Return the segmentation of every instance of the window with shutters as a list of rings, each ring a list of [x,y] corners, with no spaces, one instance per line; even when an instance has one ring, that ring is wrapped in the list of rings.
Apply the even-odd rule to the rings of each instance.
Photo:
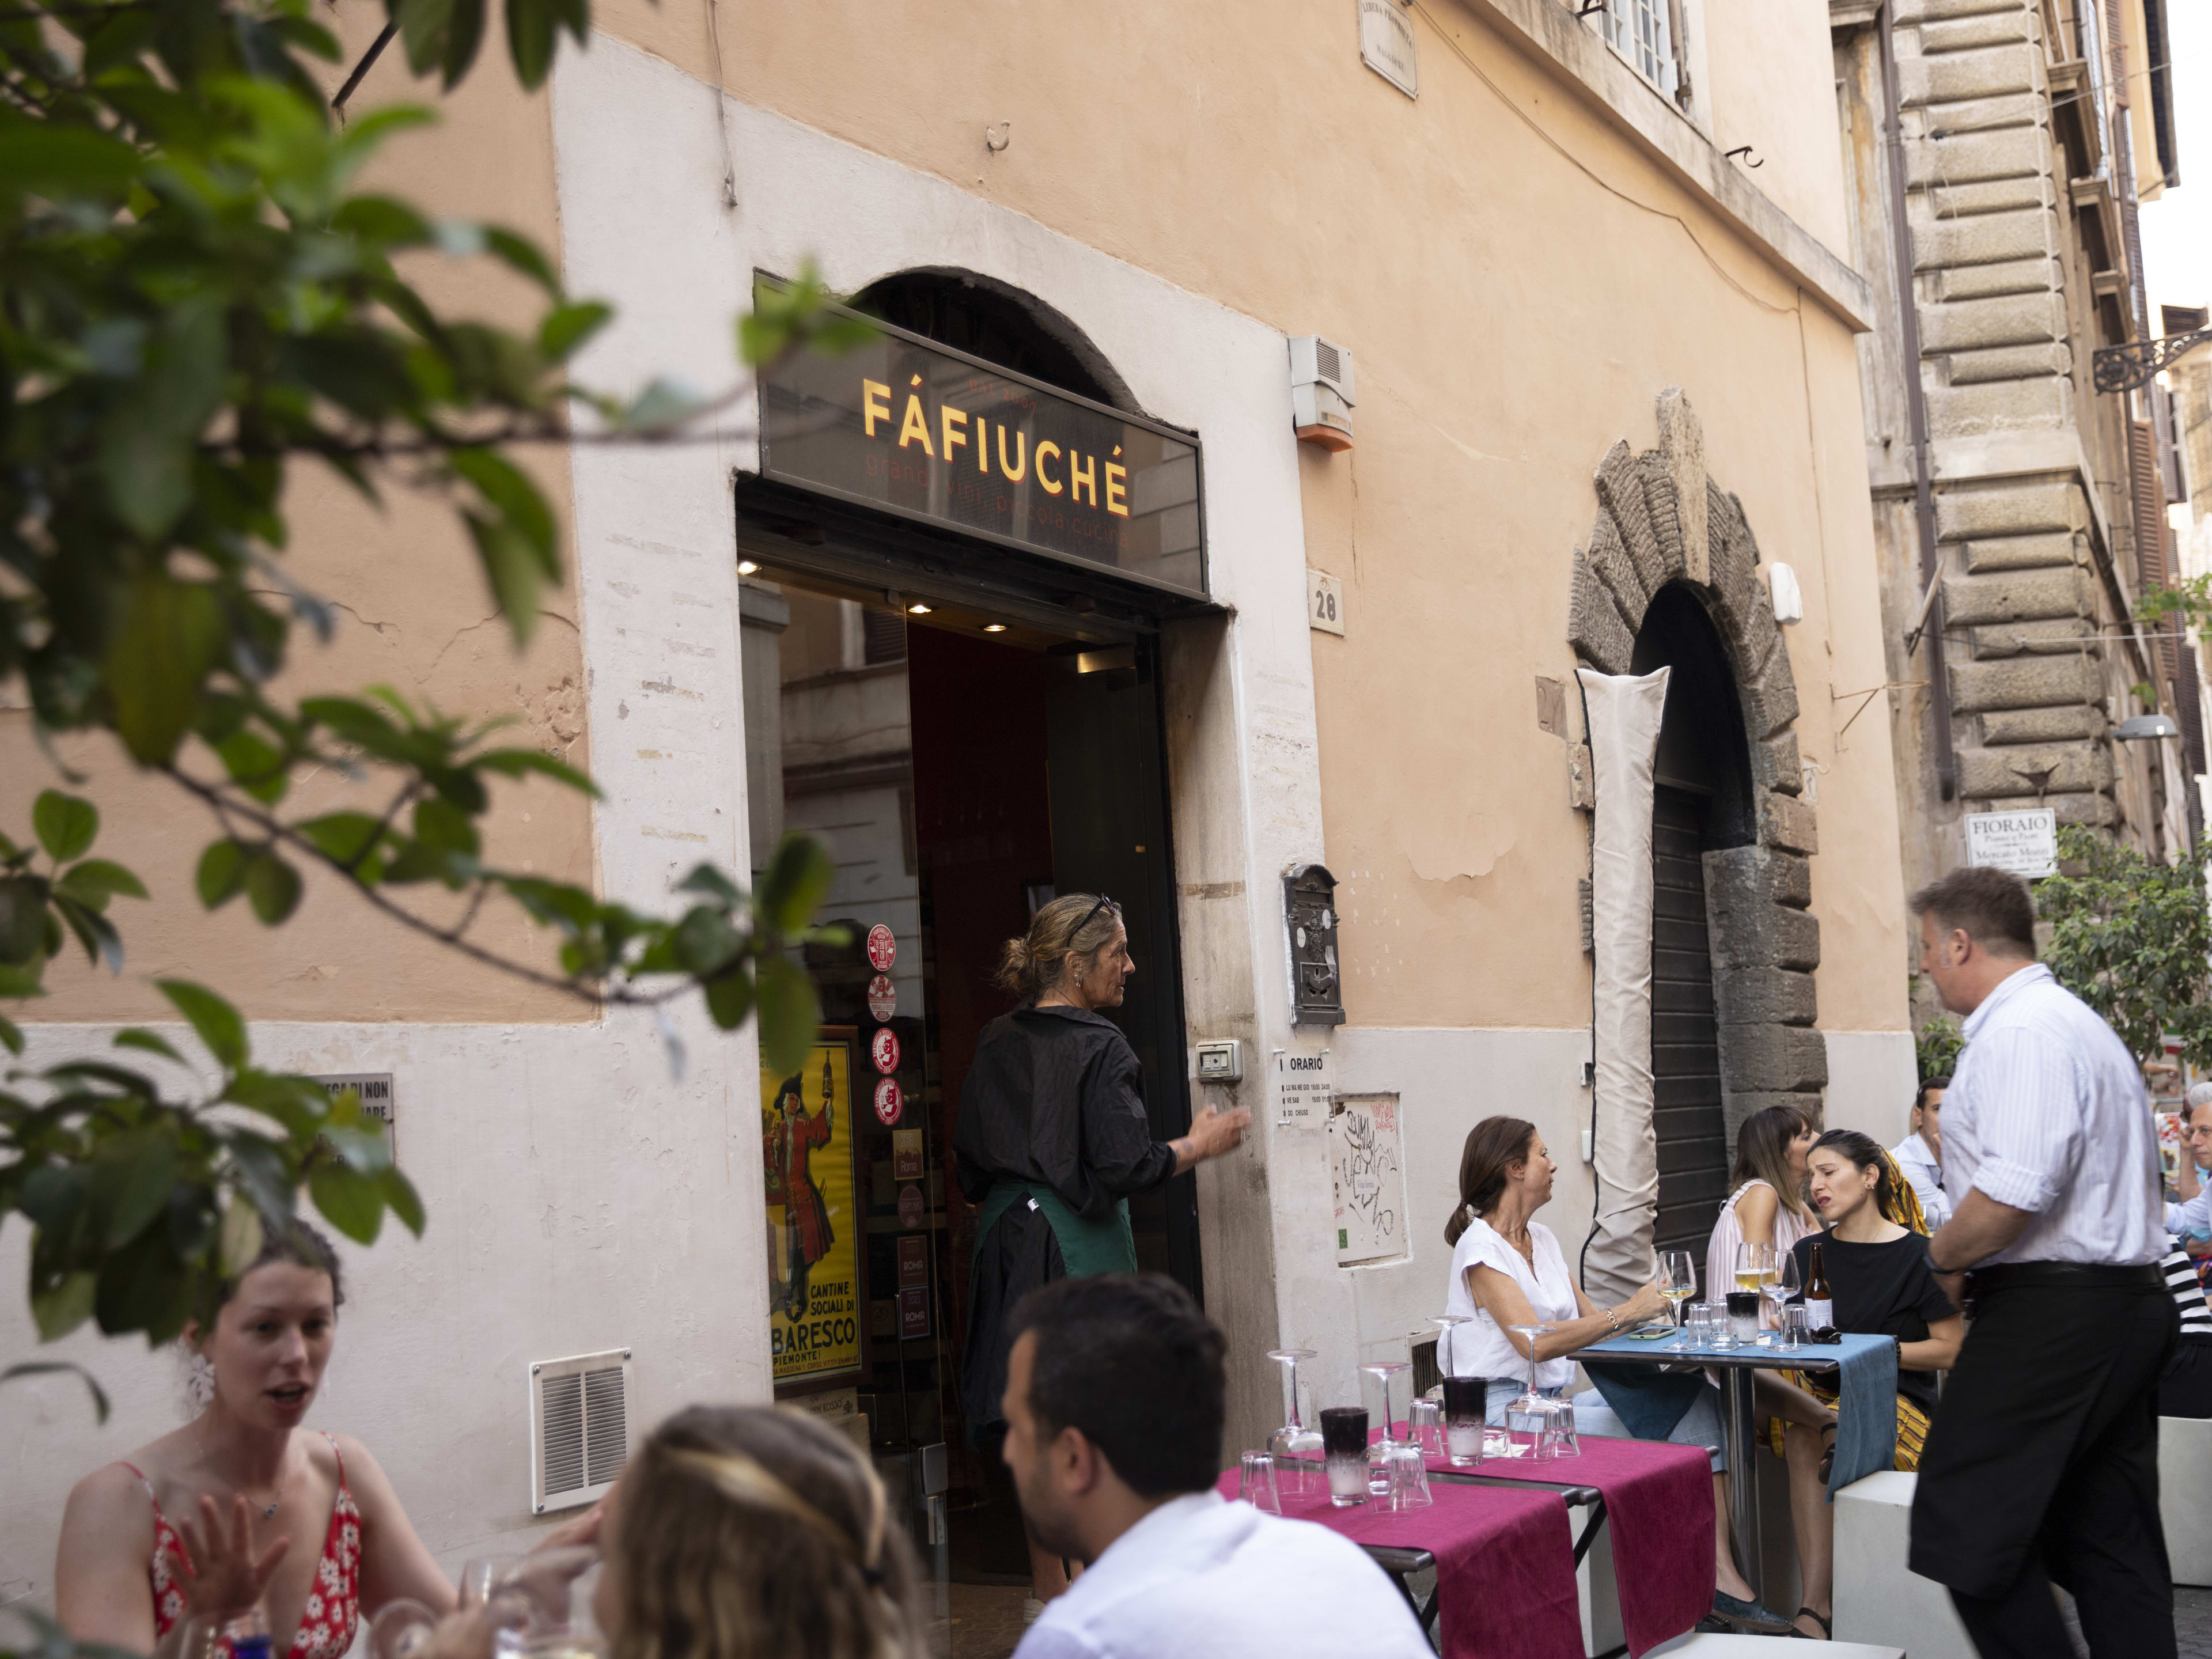
[[[1607,0],[1601,21],[1603,37],[1641,76],[1672,99],[1680,85],[1669,0]]]
[[[904,661],[908,655],[905,619],[896,612],[871,610],[863,612],[864,664],[870,665]]]

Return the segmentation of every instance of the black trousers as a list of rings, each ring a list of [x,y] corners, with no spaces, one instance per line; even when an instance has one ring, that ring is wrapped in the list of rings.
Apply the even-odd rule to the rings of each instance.
[[[2212,1336],[2185,1336],[2158,1389],[2158,1413],[2163,1418],[2212,1419]]]
[[[1957,1366],[1946,1386],[1921,1458],[1911,1525],[1911,1569],[1947,1585],[1972,1639],[1986,1659],[2069,1659],[2073,1652],[2050,1587],[2054,1581],[2075,1596],[2081,1628],[2096,1659],[2171,1659],[2175,1653],[2171,1575],[2157,1507],[2157,1390],[2178,1334],[2178,1311],[2162,1284],[2014,1286],[1983,1293]]]

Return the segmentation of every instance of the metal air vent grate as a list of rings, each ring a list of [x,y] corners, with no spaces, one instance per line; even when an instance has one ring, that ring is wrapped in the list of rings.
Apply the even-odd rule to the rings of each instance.
[[[531,1364],[532,1504],[536,1514],[591,1503],[613,1486],[627,1460],[629,1351],[625,1349]]]
[[[1318,374],[1322,379],[1332,381],[1341,380],[1341,373],[1339,352],[1334,345],[1325,341],[1316,341],[1316,362]]]

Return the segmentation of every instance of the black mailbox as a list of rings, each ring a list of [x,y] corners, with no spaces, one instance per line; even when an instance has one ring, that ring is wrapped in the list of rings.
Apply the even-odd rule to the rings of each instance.
[[[1337,944],[1337,919],[1334,899],[1336,880],[1324,866],[1311,863],[1291,871],[1285,878],[1286,919],[1289,930],[1293,979],[1293,1024],[1334,1026],[1344,1023]]]

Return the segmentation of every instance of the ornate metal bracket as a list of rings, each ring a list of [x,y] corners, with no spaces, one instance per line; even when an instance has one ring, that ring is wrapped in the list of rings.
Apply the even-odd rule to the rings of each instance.
[[[2185,333],[2096,349],[2093,362],[2095,387],[2100,392],[2123,392],[2149,383],[2155,375],[2195,348],[2212,343],[2212,326]]]

